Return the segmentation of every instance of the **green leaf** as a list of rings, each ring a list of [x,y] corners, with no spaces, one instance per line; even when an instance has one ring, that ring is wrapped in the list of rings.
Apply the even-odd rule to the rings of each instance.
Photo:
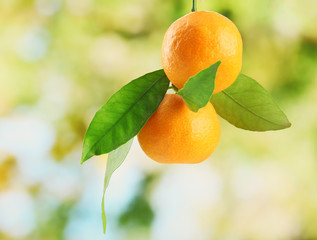
[[[105,194],[107,188],[109,184],[110,179],[115,170],[122,164],[126,157],[131,147],[133,140],[132,138],[131,140],[126,143],[115,150],[109,153],[107,161],[106,172],[105,174],[104,185],[102,200],[102,206],[101,204],[102,209],[102,213],[103,231],[105,234],[106,230],[106,217],[104,204]]]
[[[165,95],[169,85],[169,81],[163,70],[159,70],[147,74],[137,79],[130,82],[113,95],[107,102],[95,115],[89,127],[85,136],[81,162],[84,162],[94,155],[100,155],[106,153],[108,153],[117,148],[138,134],[141,129],[149,118],[155,112]]]
[[[221,62],[219,61],[201,71],[194,76],[189,78],[183,87],[176,93],[181,96],[191,111],[197,112],[201,108],[207,105],[214,90],[215,86],[215,81],[217,70]]]
[[[286,116],[275,102],[270,94],[258,83],[254,80],[242,74],[240,74],[234,83],[228,88],[212,96],[210,100],[219,115],[230,123],[239,128],[254,131],[259,131],[278,130],[290,127],[291,125]]]

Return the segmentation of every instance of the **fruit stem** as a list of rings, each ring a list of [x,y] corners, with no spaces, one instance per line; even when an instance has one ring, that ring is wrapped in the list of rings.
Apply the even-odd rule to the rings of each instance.
[[[174,85],[172,83],[172,89],[177,93],[179,89]]]
[[[197,2],[198,1],[194,0],[192,2],[192,7],[191,11],[194,12],[197,10]]]
[[[174,93],[177,93],[179,89],[175,86],[172,84],[171,87],[170,85],[168,89],[172,89],[176,92]]]

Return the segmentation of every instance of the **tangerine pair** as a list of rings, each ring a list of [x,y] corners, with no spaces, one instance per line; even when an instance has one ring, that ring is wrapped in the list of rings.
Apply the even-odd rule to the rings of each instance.
[[[163,68],[168,78],[177,88],[181,89],[189,78],[206,68],[220,60],[221,62],[216,75],[214,94],[228,88],[235,80],[240,72],[242,63],[242,42],[240,34],[235,25],[227,18],[216,12],[200,11],[190,13],[175,21],[169,28],[164,36],[161,59]],[[218,116],[210,102],[196,113],[190,110],[180,96],[173,94],[167,94],[157,110],[149,119],[138,135],[139,142],[143,150],[149,157],[158,162],[163,163],[198,163],[203,161],[211,155],[219,143],[221,131]]]

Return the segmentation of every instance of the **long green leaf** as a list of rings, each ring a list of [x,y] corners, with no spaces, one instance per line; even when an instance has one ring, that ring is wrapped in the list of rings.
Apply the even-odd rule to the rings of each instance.
[[[131,140],[126,143],[115,150],[109,153],[107,161],[106,172],[105,174],[104,185],[102,200],[102,206],[101,204],[102,211],[103,231],[105,234],[106,230],[106,222],[107,224],[106,217],[104,204],[105,194],[106,190],[109,184],[110,179],[115,170],[122,164],[126,157],[131,147],[133,140],[132,138]]]
[[[176,93],[181,96],[186,104],[192,111],[197,112],[201,108],[207,105],[214,90],[215,85],[215,81],[217,70],[221,62],[219,61],[201,71],[194,76],[188,79],[183,88]]]
[[[281,110],[270,94],[257,82],[246,75],[240,74],[234,83],[228,88],[212,96],[210,100],[219,115],[230,123],[239,128],[254,131],[259,131],[278,130],[290,127],[291,125],[286,116]]]
[[[82,156],[82,163],[94,155],[98,155],[110,152],[125,143],[138,134],[138,133],[150,117],[156,110],[164,97],[169,85],[169,81],[163,70],[159,70],[147,74],[127,84],[112,96],[107,102],[95,115],[86,133],[84,141]]]

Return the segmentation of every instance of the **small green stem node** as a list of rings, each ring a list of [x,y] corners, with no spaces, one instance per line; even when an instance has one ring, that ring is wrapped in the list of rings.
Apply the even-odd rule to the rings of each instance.
[[[174,85],[172,83],[172,89],[177,93],[179,89]]]

